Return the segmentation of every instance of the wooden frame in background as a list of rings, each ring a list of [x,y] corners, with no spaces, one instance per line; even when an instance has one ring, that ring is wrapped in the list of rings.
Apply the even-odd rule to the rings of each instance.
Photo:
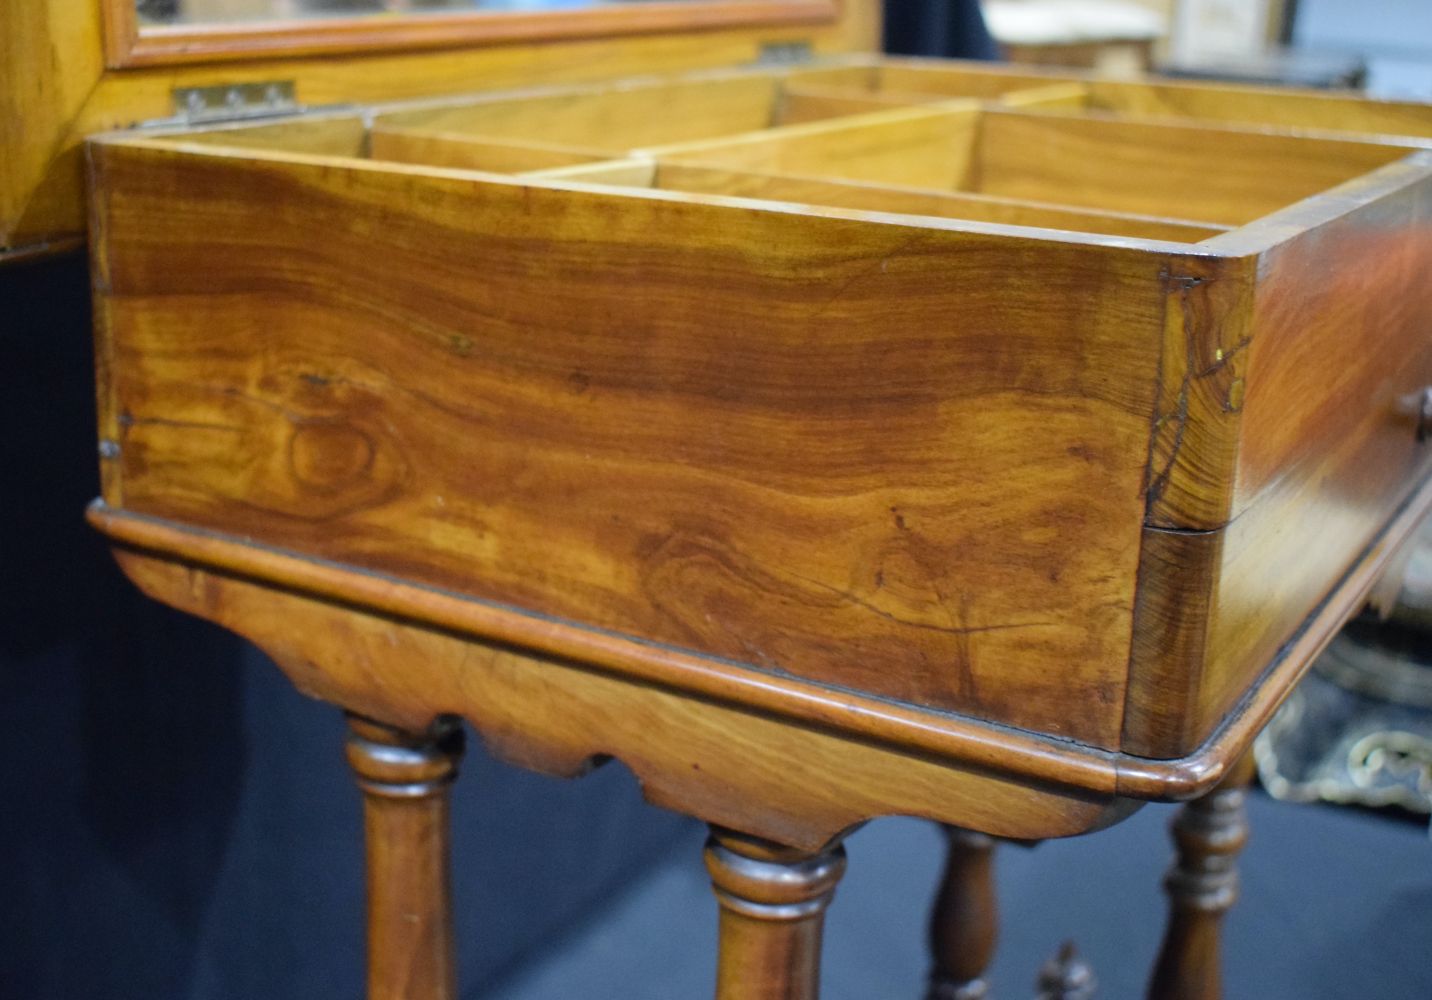
[[[749,26],[831,23],[839,18],[841,0],[674,0],[537,12],[420,13],[389,16],[357,16],[300,20],[141,27],[133,0],[103,0],[106,65],[112,69],[154,65],[339,54],[372,51],[469,47],[475,44],[662,33]]]

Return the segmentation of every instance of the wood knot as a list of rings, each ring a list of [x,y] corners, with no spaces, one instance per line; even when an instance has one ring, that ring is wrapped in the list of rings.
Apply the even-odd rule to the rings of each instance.
[[[373,465],[376,450],[372,441],[363,431],[349,424],[325,421],[304,423],[296,428],[289,442],[289,460],[294,477],[307,488],[322,492],[340,491],[365,476]]]

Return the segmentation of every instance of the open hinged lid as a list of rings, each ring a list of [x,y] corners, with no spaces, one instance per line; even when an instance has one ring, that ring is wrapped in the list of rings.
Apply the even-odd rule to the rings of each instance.
[[[239,114],[249,105],[259,113],[665,72],[877,49],[880,7],[874,0],[669,0],[590,4],[481,3],[464,10],[452,2],[406,3],[318,0],[46,0],[5,6],[0,45],[0,260],[78,243],[85,229],[80,146],[86,135],[231,104]]]
[[[1273,132],[1342,132],[1424,138],[1432,136],[1429,105],[1367,100],[1359,96],[1143,79],[1109,80],[1079,73],[918,60],[883,61],[869,54],[878,48],[880,5],[874,0],[622,0],[603,4],[577,0],[485,0],[477,11],[456,9],[457,0],[422,0],[415,11],[397,0],[46,0],[8,9],[0,38],[0,262],[79,244],[85,231],[81,144],[96,133],[158,123],[196,125],[424,100],[714,69],[795,64],[830,67],[801,79],[802,105],[793,109],[783,96],[767,125],[967,98],[991,104],[1073,116],[1171,120]]]

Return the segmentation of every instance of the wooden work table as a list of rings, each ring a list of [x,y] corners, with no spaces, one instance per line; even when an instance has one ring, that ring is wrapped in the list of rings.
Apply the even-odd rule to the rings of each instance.
[[[713,825],[707,860],[722,910],[721,998],[814,997],[821,915],[843,871],[842,836],[871,817],[923,816],[951,828],[950,867],[936,907],[931,998],[980,997],[991,937],[988,838],[1042,839],[1098,830],[1152,799],[1196,799],[1179,822],[1171,930],[1154,977],[1155,997],[1217,995],[1217,918],[1234,900],[1247,747],[1306,667],[1365,598],[1432,501],[1432,107],[1327,96],[856,56],[677,75],[655,47],[637,79],[347,107],[240,122],[175,121],[101,135],[87,144],[103,491],[88,515],[144,592],[254,640],[302,690],[350,713],[349,757],[368,802],[372,998],[452,996],[444,809],[466,722],[500,759],[569,777],[613,757],[632,768],[649,799]],[[812,47],[850,50],[870,34],[872,4],[799,4],[784,28],[767,3],[728,39],[751,47],[820,21]],[[161,44],[129,24],[110,74],[161,59]]]

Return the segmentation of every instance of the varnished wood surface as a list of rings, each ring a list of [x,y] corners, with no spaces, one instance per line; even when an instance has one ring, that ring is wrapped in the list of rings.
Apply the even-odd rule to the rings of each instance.
[[[369,51],[403,51],[459,48],[510,42],[539,43],[590,37],[641,34],[672,35],[732,27],[811,25],[819,28],[839,18],[841,0],[724,0],[695,3],[686,0],[542,11],[384,12],[383,16],[314,16],[200,24],[140,25],[133,0],[97,0],[105,11],[107,64],[112,68],[351,54]]]
[[[310,107],[602,79],[755,63],[766,43],[808,42],[817,56],[878,49],[880,6],[872,0],[842,0],[835,24],[696,31],[683,34],[625,35],[575,41],[477,46],[455,50],[335,55],[323,58],[265,58],[222,64],[106,70],[100,6],[95,0],[4,0],[0,12],[0,107],[4,107],[0,142],[0,250],[80,235],[85,228],[81,144],[91,134],[173,115],[173,88],[277,80],[293,80],[299,101]]]
[[[1181,454],[1170,458],[1170,488],[1150,504],[1153,523],[1146,538],[1140,578],[1162,583],[1141,588],[1124,748],[1136,753],[1174,757],[1199,744],[1276,654],[1408,494],[1432,472],[1432,450],[1418,438],[1414,401],[1432,379],[1432,289],[1420,276],[1432,269],[1432,164],[1420,155],[1347,187],[1345,193],[1274,216],[1263,223],[1270,246],[1258,256],[1258,279],[1247,318],[1215,342],[1197,335],[1190,370],[1200,373],[1167,412],[1206,413],[1203,428],[1225,426],[1225,434],[1201,438],[1173,435]],[[1209,317],[1224,309],[1204,284],[1189,290],[1190,316]],[[1209,247],[1239,249],[1260,237],[1253,231],[1210,239]],[[1207,528],[1226,523],[1227,528],[1199,533],[1163,530],[1166,526]],[[1200,664],[1197,684],[1186,685],[1188,664]]]
[[[840,90],[890,96],[900,100],[939,98],[964,98],[997,99],[1021,92],[1046,89],[1064,84],[1066,79],[1042,71],[1028,72],[1021,68],[955,60],[917,60],[893,58],[869,61],[865,64],[824,68],[798,69],[793,76],[793,83],[820,87],[830,91]]]
[[[1332,287],[1352,302],[1396,302],[1408,363],[1356,353],[1345,336],[1326,348],[1357,373],[1340,411],[1383,429],[1386,403],[1356,404],[1396,366],[1415,382],[1428,350],[1412,331],[1430,306],[1398,289],[1412,281],[1427,224],[1415,210],[1427,168],[1406,146],[994,112],[966,104],[889,111],[654,149],[655,161],[581,165],[522,182],[351,158],[373,147],[350,118],[277,125],[97,145],[103,362],[116,373],[104,402],[110,504],[386,573],[756,669],[1152,757],[1194,759],[1310,612],[1345,618],[1357,608],[1326,591],[1368,545],[1425,468],[1415,434],[1374,459],[1354,533],[1330,556],[1299,545],[1280,568],[1304,587],[1268,608],[1258,565],[1279,535],[1265,514],[1328,507],[1296,482],[1318,482],[1319,459],[1272,451],[1286,503],[1239,508],[1250,478],[1245,431],[1248,386],[1266,410],[1318,413],[1318,394],[1250,370],[1255,329],[1285,296],[1269,263],[1303,245],[1290,272],[1367,273],[1327,250],[1341,226],[1397,242],[1403,265]],[[835,168],[885,176],[910,148],[945,151],[919,163],[929,187],[991,187],[991,164],[1043,140],[991,135],[991,124],[1110,143],[1099,192],[1128,197],[1112,177],[1131,135],[1237,137],[1244,172],[1297,160],[1319,184],[1371,169],[1366,179],[1198,245],[1001,229],[927,215],[883,216],[800,201],[947,199],[955,194],[802,177]],[[528,143],[511,108],[530,100],[577,141],[598,138],[579,113],[589,100],[648,103],[669,85],[645,84],[389,112],[399,127],[476,127]],[[772,114],[774,79],[754,74],[676,85],[701,128]],[[610,309],[610,289],[640,276],[652,287],[637,318]],[[1080,209],[992,197],[988,209],[1056,214]],[[1086,218],[1178,228],[1183,222],[1106,214],[1107,199]],[[344,222],[313,256],[305,236],[336,218]],[[561,186],[605,175],[642,192]],[[1218,182],[1207,196],[1259,201],[1238,183]],[[971,605],[958,580],[979,580],[985,610]],[[722,196],[781,193],[796,201],[732,202]],[[1323,449],[1347,456],[1362,430]],[[355,278],[382,258],[385,282]],[[1283,664],[1274,687],[1282,690],[1302,665]],[[866,354],[878,345],[884,369],[875,381]],[[1010,519],[1050,531],[1038,536],[1009,530]],[[239,206],[260,201],[281,211],[245,215]],[[979,322],[949,324],[951,304]],[[188,212],[163,211],[183,190]]]
[[[867,0],[844,0],[837,23],[610,37],[534,45],[518,41],[446,51],[339,53],[320,59],[286,54],[219,64],[106,70],[100,6],[95,0],[5,0],[6,31],[1,34],[0,101],[7,102],[7,120],[21,124],[0,137],[0,152],[10,169],[0,176],[0,248],[12,248],[80,233],[83,223],[78,145],[90,134],[172,114],[173,87],[293,79],[302,103],[311,106],[515,87],[568,80],[594,81],[638,74],[753,63],[764,43],[809,42],[817,56],[877,50],[879,5]],[[1194,118],[1284,129],[1327,130],[1432,137],[1432,114],[1426,105],[1272,89],[1151,80],[1110,82],[1073,74],[966,62],[865,58],[865,65],[815,69],[805,78],[823,89],[826,102],[882,95],[884,100],[916,102],[952,96],[975,97],[1015,105],[1120,115]],[[216,54],[227,57],[256,40],[238,33],[237,46]],[[627,8],[619,13],[633,23],[650,15]]]
[[[30,261],[52,256],[71,254],[84,251],[85,241],[81,236],[60,237],[53,240],[40,242],[10,249],[0,249],[0,265]]]
[[[1324,132],[1339,132],[1432,138],[1432,106],[1419,102],[1371,99],[1363,95],[1323,91],[1303,91],[1196,82],[1178,83],[1150,79],[1137,81],[1102,80],[1095,78],[1083,82],[1088,94],[1084,108],[1123,115],[1194,119]]]
[[[783,88],[779,123],[794,124],[906,106],[919,102],[868,93],[854,93],[804,85],[787,84]]]
[[[289,588],[132,548],[118,551],[123,570],[150,596],[231,629],[262,647],[301,691],[404,730],[423,731],[439,716],[456,715],[471,722],[494,757],[559,777],[581,775],[595,762],[614,757],[634,771],[649,802],[813,853],[856,825],[879,815],[906,814],[944,821],[956,818],[974,828],[1015,839],[1065,836],[1108,825],[1128,815],[1138,804],[1111,794],[1117,775],[1105,760],[1101,792],[1072,784],[1099,781],[1094,760],[1067,759],[1053,742],[1044,743],[1045,763],[1029,778],[1009,773],[1008,746],[988,737],[962,740],[975,752],[945,758],[839,730],[834,720],[849,717],[843,699],[829,698],[829,722],[795,720],[752,704],[753,699],[690,692],[668,683],[639,682],[559,656],[518,652],[523,647],[480,639],[466,629],[435,625],[414,614],[359,610],[351,598],[321,596],[299,587],[302,578],[289,572]],[[444,595],[427,592],[421,601],[440,616]],[[375,590],[401,594],[405,586],[375,577]]]
[[[1136,754],[1141,748],[1131,737],[1125,740],[1131,754],[1122,761],[1119,787],[1127,794],[1147,794],[1171,798],[1189,798],[1206,791],[1224,777],[1266,724],[1306,670],[1347,621],[1365,607],[1368,597],[1400,549],[1432,512],[1432,481],[1430,477],[1395,511],[1379,533],[1292,632],[1268,664],[1244,663],[1249,687],[1195,752],[1174,762]],[[1191,718],[1198,714],[1188,701],[1190,692],[1198,693],[1200,672],[1194,671],[1161,693],[1142,688],[1143,680],[1136,680],[1130,691],[1129,720],[1150,704],[1145,695],[1167,698],[1170,706],[1184,705]],[[1161,599],[1181,593],[1179,582],[1171,577],[1160,584]],[[1204,565],[1192,556],[1185,572],[1194,577],[1193,592]],[[1154,732],[1164,753],[1173,739],[1146,728],[1143,733]],[[1186,739],[1187,731],[1178,723],[1171,723],[1167,731]],[[1157,629],[1149,637],[1149,649],[1155,648]],[[1196,612],[1189,621],[1201,624],[1205,619]],[[1185,659],[1185,665],[1205,662],[1200,659]],[[1177,708],[1169,708],[1166,719],[1177,715]],[[1206,604],[1194,602],[1195,611],[1206,609]],[[1197,540],[1199,533],[1186,533],[1184,537]],[[1160,537],[1172,538],[1177,533],[1160,533]]]
[[[513,139],[601,150],[613,155],[646,145],[707,139],[767,128],[782,123],[784,82],[781,70],[692,73],[675,78],[619,81],[598,85],[540,89],[528,92],[432,102],[381,110],[375,119],[379,125],[417,132],[430,131],[488,139]]]
[[[513,139],[485,140],[467,135],[435,131],[420,131],[389,127],[376,127],[370,130],[367,154],[371,159],[508,173],[520,173],[597,162],[609,162],[610,154],[598,149],[576,147],[541,141]]]
[[[1290,137],[1276,134],[1165,123],[1129,122],[992,110],[982,115],[974,189],[990,194],[1058,201],[1069,204],[1240,225],[1406,156],[1407,144]]]
[[[1112,79],[1065,69],[952,60],[886,58],[846,67],[802,71],[797,77],[828,89],[881,94],[893,99],[910,100],[949,97],[978,97],[1015,105],[1149,119],[1194,120],[1317,133],[1341,133],[1432,138],[1432,105],[1420,102],[1373,99],[1362,94],[1159,78]]]
[[[462,730],[445,718],[420,731],[405,732],[357,716],[350,717],[347,757],[363,792],[368,902],[368,1000],[458,1000],[452,918],[448,805],[448,788],[455,777],[462,746]]]
[[[1182,807],[1172,826],[1177,858],[1164,883],[1169,899],[1169,919],[1148,989],[1148,1000],[1222,1000],[1221,957],[1221,919],[1237,900],[1239,884],[1236,862],[1249,837],[1244,801],[1246,787],[1253,777],[1254,767],[1251,755],[1245,758],[1213,792]]]
[[[10,250],[82,236],[84,214],[82,181],[78,146],[83,136],[72,139],[68,178],[51,178],[52,164],[69,123],[81,112],[103,70],[98,5],[91,0],[56,0],[44,3],[6,0],[0,8],[0,160],[0,250]],[[23,223],[27,213],[37,217],[34,225]]]
[[[1411,142],[1315,138],[1159,122],[1131,122],[984,108],[969,101],[950,101],[886,113],[654,150],[656,156],[770,172],[979,193],[1099,210],[1178,218],[1216,225],[1241,225],[1407,156],[1417,146]]]
[[[868,225],[858,214],[762,212],[671,193],[659,199],[338,164],[188,155],[157,142],[95,147],[104,350],[111,374],[103,400],[103,435],[119,444],[105,481],[110,503],[744,664],[1115,748],[1121,720],[1152,396],[1169,256],[1094,237],[1060,242],[926,225]],[[636,281],[640,308],[615,307],[611,290]]]
[[[568,776],[612,757],[632,768],[650,799],[721,826],[708,856],[723,914],[720,998],[815,998],[820,920],[841,865],[834,843],[865,818],[903,812],[1011,838],[1069,835],[1119,820],[1139,797],[1185,796],[1221,779],[1432,498],[1428,459],[1397,407],[1429,365],[1427,290],[1428,158],[1411,143],[1001,110],[958,99],[871,112],[899,100],[887,66],[865,88],[787,90],[771,76],[474,101],[273,126],[94,145],[94,230],[105,503],[91,515],[115,537],[124,570],[151,595],[253,638],[304,691],[381,722],[358,736],[376,884],[374,998],[451,995],[439,794],[393,797],[385,753],[413,751],[436,720],[469,719],[499,758]],[[1223,908],[1225,831],[1187,823],[1171,933],[1156,983],[1207,984],[1210,915]],[[937,988],[979,990],[994,923],[977,855],[947,882],[935,923]],[[1077,80],[1004,93],[1002,99],[1064,110],[1094,93]]]
[[[979,150],[977,142],[981,118],[980,106],[972,101],[957,101],[944,104],[894,110],[775,131],[755,131],[743,135],[686,143],[662,143],[646,152],[658,158],[801,176],[825,177],[940,190],[968,189]]]
[[[718,828],[713,831],[704,855],[720,907],[720,942],[715,1000],[819,1000],[820,958],[824,915],[845,868],[845,853],[839,844],[812,854]]]
[[[1226,227],[1189,223],[1178,219],[1079,209],[1052,203],[957,192],[948,192],[748,171],[739,171],[675,163],[660,163],[654,172],[649,185],[666,190],[729,195],[808,204],[837,206],[865,210],[1125,236],[1153,240],[1197,242],[1226,231]],[[570,173],[564,175],[577,180],[578,174]]]
[[[998,915],[994,876],[994,840],[986,835],[955,827],[946,827],[944,831],[947,841],[945,866],[930,918],[929,939],[933,961],[925,1000],[986,1000],[992,994],[986,977],[994,955],[998,932]]]
[[[826,776],[812,802],[777,780],[769,787],[740,760],[725,774],[712,768],[662,770],[662,783],[648,777],[661,760],[645,760],[637,751],[611,751],[644,778],[649,797],[655,784],[716,780],[717,799],[727,803],[725,819],[689,807],[693,814],[732,825],[740,816],[765,836],[814,849],[851,825],[886,811],[941,818],[936,805],[975,830],[1018,839],[1052,836],[1047,815],[1039,812],[1021,834],[1010,829],[1011,818],[955,795],[959,777],[938,766],[930,773],[915,764],[943,760],[968,773],[1048,790],[1050,784],[1074,790],[1078,801],[1105,801],[1110,795],[1183,800],[1205,793],[1225,777],[1308,665],[1370,591],[1398,550],[1432,510],[1432,483],[1427,483],[1339,584],[1335,600],[1325,601],[1213,738],[1193,754],[1173,762],[1101,752],[947,714],[937,714],[623,642],[619,638],[528,616],[402,581],[288,555],[236,540],[92,506],[90,520],[120,546],[121,565],[150,595],[246,635],[271,652],[303,691],[368,713],[385,712],[408,728],[421,728],[444,710],[464,715],[492,741],[495,724],[517,733],[525,701],[510,693],[512,716],[490,717],[491,704],[454,710],[453,684],[470,685],[452,672],[452,663],[470,664],[478,657],[458,642],[424,660],[416,651],[383,653],[395,667],[376,673],[353,666],[340,649],[330,674],[331,644],[369,621],[410,623],[404,634],[432,631],[533,653],[524,663],[581,664],[612,674],[617,684],[598,686],[610,699],[611,719],[620,720],[622,699],[644,700],[641,692],[652,685],[767,717],[771,726],[755,725],[757,738],[764,731],[833,731],[896,752],[896,758],[856,755],[861,768],[848,788]],[[579,772],[587,758],[566,719],[536,693],[544,690],[540,669],[534,680],[533,729],[506,759],[563,775]],[[318,614],[318,624],[299,647],[285,630],[284,609],[292,605]],[[785,765],[804,751],[834,761],[832,746],[780,740],[772,748]],[[916,807],[899,796],[938,774],[953,782]],[[394,675],[416,661],[428,669],[396,684]],[[710,719],[717,732],[741,714],[713,712]],[[1100,819],[1081,814],[1090,827],[1115,820],[1127,803]],[[563,751],[553,750],[544,720],[550,719]],[[658,799],[681,809],[682,796],[664,791]],[[1021,814],[1046,803],[1036,796],[1024,799]],[[893,770],[879,771],[880,760],[905,760]],[[553,671],[550,684],[571,684],[564,672]],[[915,786],[896,786],[896,773],[917,781]],[[774,821],[764,794],[774,795]]]
[[[848,704],[828,717],[850,731],[874,731],[866,697],[902,705],[900,746],[950,745],[950,760],[973,760],[995,744],[920,713],[953,712],[1130,755],[1113,761],[1033,750],[1005,772],[1054,775],[1088,791],[1181,796],[1216,779],[1334,627],[1353,612],[1388,520],[1428,468],[1422,447],[1388,414],[1429,360],[1416,326],[1432,307],[1412,285],[1424,264],[1426,159],[1406,145],[1019,114],[954,102],[654,148],[642,159],[562,168],[530,181],[432,169],[413,145],[401,165],[373,160],[374,134],[340,118],[95,146],[106,497],[110,505],[501,605],[576,629],[580,659],[612,637],[600,663],[627,677],[648,667],[677,690],[740,691],[788,718],[810,718],[802,684],[831,686]],[[1366,178],[1245,227],[1181,245],[1148,237],[1027,231],[940,217],[954,189],[1008,186],[1052,134],[1108,155],[1086,171],[1092,204],[1082,208],[979,195],[988,212],[1085,213],[1089,224],[1196,225],[1109,213],[1130,204],[1123,152],[1141,135],[1186,170],[1200,141],[1231,140],[1238,168],[1205,185],[1202,214],[1240,219],[1272,209],[1275,196],[1238,179],[1293,167],[1310,192],[1361,172]],[[753,75],[465,102],[383,115],[392,131],[450,126],[481,142],[541,143],[516,107],[540,108],[566,141],[601,141],[624,114],[665,94],[688,112],[690,135],[776,115],[775,78]],[[1329,391],[1278,376],[1288,338],[1340,373]],[[1339,325],[1373,336],[1394,327],[1401,358],[1361,352]],[[1314,285],[1329,297],[1324,325],[1299,303]],[[1032,188],[1078,202],[1063,173]],[[612,300],[612,287],[644,288],[635,312]],[[1343,233],[1368,238],[1351,260],[1336,255]],[[1344,495],[1355,454],[1370,470]],[[1338,535],[1321,549],[1291,531]],[[627,130],[618,147],[662,133]],[[602,176],[641,191],[597,189]],[[846,170],[864,183],[816,179]]]

